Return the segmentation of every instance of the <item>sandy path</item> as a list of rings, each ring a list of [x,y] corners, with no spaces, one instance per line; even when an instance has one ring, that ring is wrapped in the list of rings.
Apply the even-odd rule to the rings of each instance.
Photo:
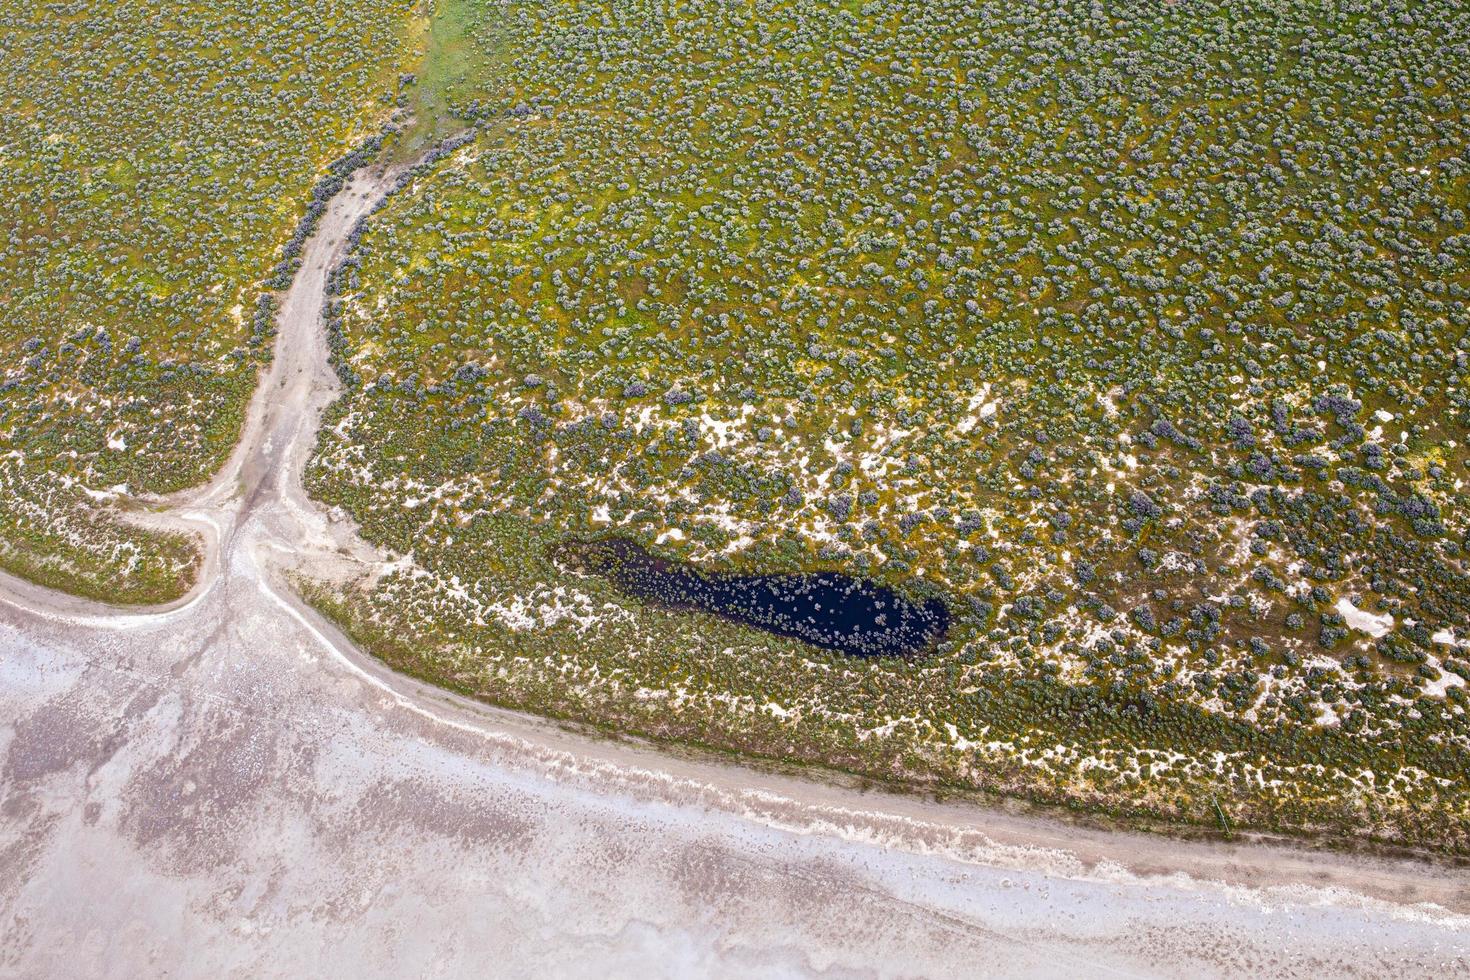
[[[333,524],[306,496],[300,484],[322,413],[340,391],[340,383],[328,362],[328,349],[320,315],[327,275],[344,258],[349,232],[381,200],[403,168],[372,167],[356,172],[331,203],[301,255],[301,268],[280,302],[274,356],[248,406],[239,441],[224,466],[208,483],[171,495],[143,498],[149,509],[125,513],[125,518],[142,526],[197,535],[202,553],[201,571],[195,586],[181,598],[151,607],[119,607],[50,590],[0,572],[0,595],[28,609],[71,617],[79,624],[128,628],[189,610],[218,585],[234,548],[282,545],[292,564],[328,577],[345,564],[360,572],[378,564],[382,557],[359,538],[349,523]],[[246,535],[241,532],[251,517],[267,514],[269,523]]]
[[[322,409],[336,391],[318,315],[325,276],[352,225],[393,177],[376,170],[358,175],[325,215],[283,304],[277,357],[250,410],[240,448],[210,485],[170,501],[172,518],[208,528],[209,558],[199,588],[169,608],[127,613],[0,578],[0,974],[89,976],[348,975],[977,975],[1446,975],[1470,969],[1470,884],[1463,873],[1420,863],[1330,855],[1271,845],[1200,844],[1086,829],[1032,816],[867,792],[569,734],[536,719],[488,708],[393,674],[358,652],[281,584],[282,562],[323,575],[371,568],[376,556],[342,523],[330,523],[301,493],[299,480]]]

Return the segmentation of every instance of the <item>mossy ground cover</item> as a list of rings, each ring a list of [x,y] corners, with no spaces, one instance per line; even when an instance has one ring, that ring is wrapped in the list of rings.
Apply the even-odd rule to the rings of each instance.
[[[440,0],[430,0],[414,24],[414,46],[419,56],[402,80],[411,89],[405,93],[412,108],[412,120],[392,141],[395,158],[402,160],[417,158],[436,142],[464,128],[466,115],[478,112],[482,98],[492,89],[492,80],[507,47],[499,39],[498,23],[473,4]]]
[[[1467,836],[1467,451],[1470,16],[1460,4],[634,3],[453,0],[436,8],[466,45],[491,51],[450,90],[451,111],[480,135],[413,182],[378,215],[340,281],[341,371],[352,384],[329,420],[308,483],[404,560],[373,597],[333,607],[363,632],[390,635],[416,672],[497,701],[752,752],[1181,820],[1341,832],[1463,852]],[[752,571],[835,568],[948,600],[958,617],[944,650],[928,659],[857,662],[720,622],[641,605],[549,561],[558,541],[615,532],[671,558]]]
[[[328,0],[310,5],[139,1],[119,4],[27,3],[6,5],[0,18],[0,358],[0,566],[75,591],[126,601],[152,601],[178,594],[191,580],[195,559],[182,542],[125,528],[98,515],[115,496],[173,491],[203,481],[234,444],[271,333],[265,283],[306,204],[306,195],[323,166],[380,126],[392,108],[402,67],[415,57],[411,27],[420,5],[408,0]]]

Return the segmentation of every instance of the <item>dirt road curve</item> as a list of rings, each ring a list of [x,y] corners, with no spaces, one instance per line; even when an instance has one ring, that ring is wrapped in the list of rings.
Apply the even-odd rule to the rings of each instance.
[[[1456,975],[1470,970],[1470,887],[1466,874],[1422,864],[1318,854],[1281,847],[1184,843],[844,788],[581,738],[530,718],[486,708],[384,671],[293,598],[279,576],[283,566],[334,577],[371,570],[378,557],[343,524],[329,522],[303,498],[299,478],[322,408],[335,392],[318,314],[325,271],[393,174],[361,173],[331,205],[283,306],[277,358],[252,407],[241,445],[219,478],[150,519],[206,529],[210,555],[199,588],[169,609],[125,613],[0,578],[0,976],[631,976],[806,975],[1207,976]]]

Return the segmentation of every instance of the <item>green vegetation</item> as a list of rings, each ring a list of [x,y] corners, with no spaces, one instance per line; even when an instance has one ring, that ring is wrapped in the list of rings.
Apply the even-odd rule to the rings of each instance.
[[[399,160],[420,157],[428,146],[465,126],[466,118],[480,111],[480,100],[497,65],[504,46],[497,42],[493,25],[483,20],[477,7],[457,0],[430,0],[431,13],[418,21],[416,49],[423,53],[414,70],[403,77],[412,111],[411,123],[400,133],[395,144]]]
[[[117,605],[155,605],[180,597],[196,582],[200,556],[189,536],[154,532],[121,525],[93,507],[78,506],[68,495],[58,494],[62,500],[33,499],[17,494],[10,498],[0,539],[0,568],[46,587]],[[40,481],[21,488],[34,493]]]
[[[78,591],[143,602],[179,593],[194,573],[186,541],[151,538],[99,515],[95,502],[171,491],[203,480],[232,445],[271,332],[273,291],[288,281],[313,179],[393,119],[389,154],[426,159],[368,225],[333,281],[328,330],[346,393],[328,417],[307,483],[398,558],[369,591],[314,599],[394,667],[497,702],[607,726],[919,784],[978,789],[1225,830],[1317,831],[1470,852],[1470,498],[1470,306],[1470,11],[1458,2],[1135,2],[436,0],[329,0],[307,8],[141,2],[100,9],[60,4],[0,13],[0,352],[0,566]],[[912,660],[843,658],[716,619],[644,605],[552,558],[565,540],[614,534],[702,568],[760,571],[838,569],[946,600],[955,623],[937,655]]]
[[[418,176],[378,215],[340,276],[333,326],[349,391],[330,417],[308,482],[404,560],[371,597],[339,599],[333,610],[363,636],[393,636],[392,663],[499,702],[745,751],[1217,826],[1337,831],[1451,850],[1470,849],[1470,730],[1466,710],[1467,389],[1470,14],[1460,4],[1192,3],[635,3],[453,0],[438,5],[439,50],[456,84],[432,89],[479,136]],[[710,568],[844,570],[947,596],[960,619],[940,655],[919,662],[847,660],[721,622],[643,606],[548,560],[558,541],[610,532]]]
[[[95,513],[101,498],[173,491],[200,482],[219,465],[234,443],[270,334],[272,320],[264,287],[324,165],[380,126],[391,110],[416,4],[401,0],[330,0],[312,5],[138,1],[121,4],[10,3],[0,15],[0,304],[0,567],[86,594],[136,602],[166,598],[187,589],[195,565],[183,542],[112,523]]]

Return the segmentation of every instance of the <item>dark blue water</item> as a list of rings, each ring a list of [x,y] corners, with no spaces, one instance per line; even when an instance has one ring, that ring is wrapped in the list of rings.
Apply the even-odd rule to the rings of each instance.
[[[950,612],[940,599],[911,600],[890,587],[836,572],[754,575],[707,573],[657,557],[633,541],[614,539],[566,544],[559,554],[584,570],[607,577],[621,592],[667,608],[709,613],[753,627],[849,655],[868,657],[911,655],[928,651],[943,638],[949,626]]]

